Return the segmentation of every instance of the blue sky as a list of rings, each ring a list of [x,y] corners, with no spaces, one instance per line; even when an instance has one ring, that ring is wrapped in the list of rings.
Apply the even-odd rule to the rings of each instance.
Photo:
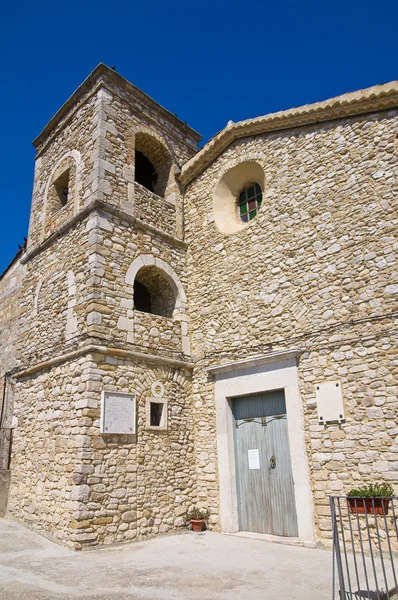
[[[122,0],[107,3],[103,0],[77,2],[9,0],[2,5],[0,24],[0,48],[2,60],[2,91],[0,98],[2,121],[2,138],[0,162],[2,218],[0,222],[0,272],[6,267],[27,234],[34,166],[34,149],[30,144],[56,111],[100,61],[116,67],[117,71],[202,134],[205,142],[231,120],[236,121],[328,98],[346,92],[398,79],[398,47],[397,40],[398,2],[394,0],[333,0],[228,1],[220,0],[193,2],[177,0],[173,2]]]

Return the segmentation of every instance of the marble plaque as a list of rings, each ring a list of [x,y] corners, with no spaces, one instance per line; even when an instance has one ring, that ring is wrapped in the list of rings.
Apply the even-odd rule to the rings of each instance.
[[[136,433],[136,396],[132,394],[113,392],[103,392],[102,396],[101,413],[101,433],[108,434],[127,434],[132,435]]]
[[[338,422],[340,423],[345,420],[344,405],[341,385],[339,381],[330,381],[321,383],[315,385],[315,390],[318,413],[319,424]]]

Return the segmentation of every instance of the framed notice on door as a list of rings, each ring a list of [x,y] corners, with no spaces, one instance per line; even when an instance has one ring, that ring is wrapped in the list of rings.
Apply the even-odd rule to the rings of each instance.
[[[259,453],[259,449],[249,449],[248,452],[248,457],[249,469],[251,470],[256,469],[260,469]]]

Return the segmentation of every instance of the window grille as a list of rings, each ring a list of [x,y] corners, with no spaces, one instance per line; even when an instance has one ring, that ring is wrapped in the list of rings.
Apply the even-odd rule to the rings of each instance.
[[[259,184],[255,183],[250,185],[243,189],[239,195],[238,203],[240,219],[244,222],[247,222],[253,219],[257,214],[262,202],[262,191]]]

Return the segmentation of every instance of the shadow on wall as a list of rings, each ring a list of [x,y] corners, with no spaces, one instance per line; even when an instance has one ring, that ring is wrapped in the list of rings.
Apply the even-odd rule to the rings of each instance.
[[[0,470],[0,517],[4,517],[6,513],[8,500],[9,491],[11,475],[11,470]]]

